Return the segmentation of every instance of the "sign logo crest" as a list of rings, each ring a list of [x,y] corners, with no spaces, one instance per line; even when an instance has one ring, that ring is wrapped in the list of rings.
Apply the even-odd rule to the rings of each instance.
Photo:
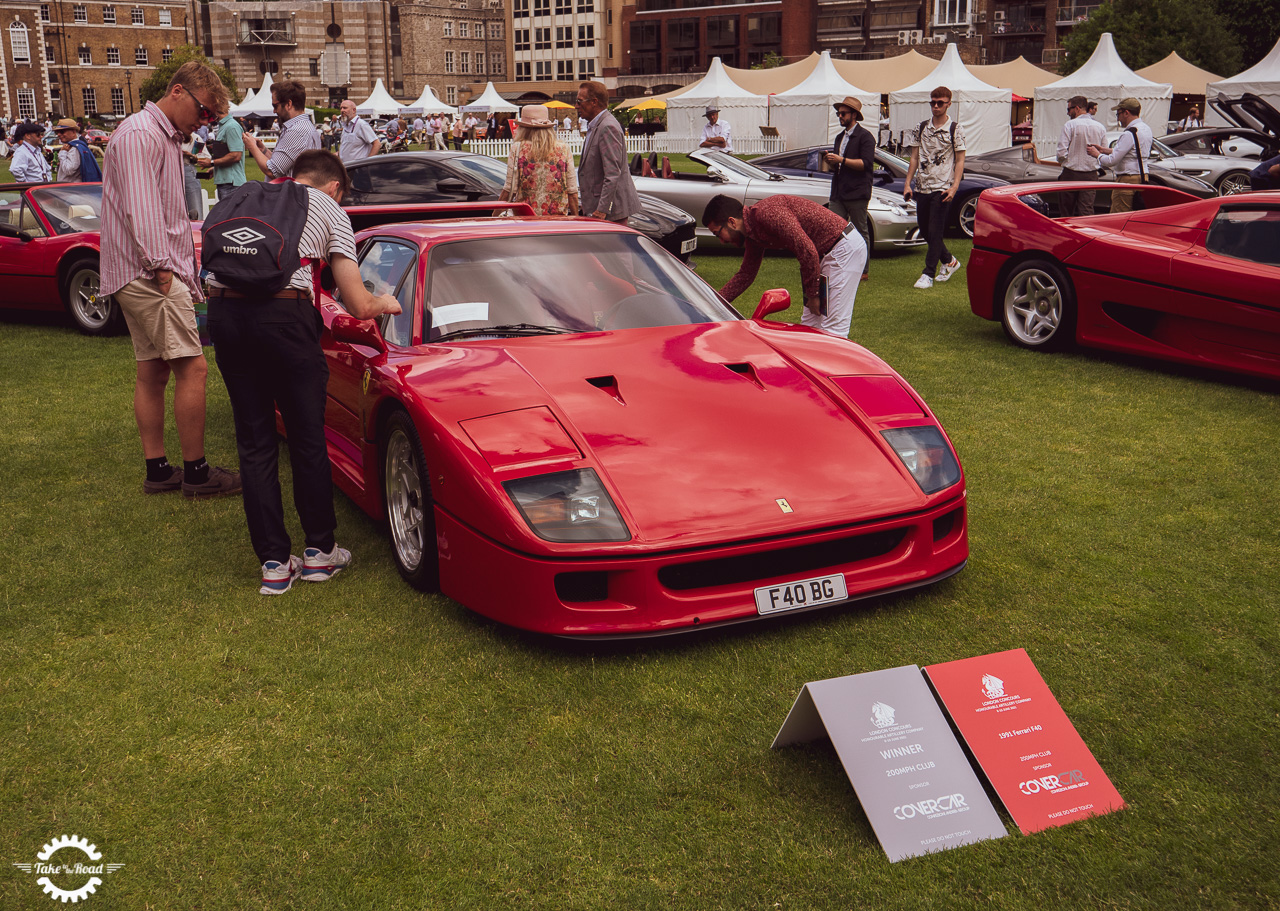
[[[997,677],[989,673],[982,676],[982,685],[984,693],[988,699],[993,699],[1005,696],[1004,681]]]
[[[895,721],[895,709],[887,704],[880,702],[875,702],[872,706],[872,720],[877,728],[886,728],[894,725]]]

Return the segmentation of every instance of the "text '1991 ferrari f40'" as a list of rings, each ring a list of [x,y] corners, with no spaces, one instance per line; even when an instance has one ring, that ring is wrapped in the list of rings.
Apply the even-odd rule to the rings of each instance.
[[[764,318],[790,305],[786,291],[767,292],[753,320],[743,319],[677,259],[632,229],[587,219],[534,219],[522,205],[505,205],[516,215],[372,226],[356,236],[365,285],[399,298],[403,314],[359,322],[330,297],[321,299],[330,371],[327,429],[336,482],[366,513],[388,521],[397,565],[410,584],[445,594],[484,615],[517,627],[562,636],[606,638],[662,634],[811,609],[934,583],[962,569],[968,557],[965,480],[951,443],[927,405],[889,365],[853,342]]]

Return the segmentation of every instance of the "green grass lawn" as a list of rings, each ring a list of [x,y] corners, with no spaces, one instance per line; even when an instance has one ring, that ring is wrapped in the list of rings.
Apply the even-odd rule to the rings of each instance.
[[[925,293],[912,289],[923,254],[875,258],[854,310],[852,337],[891,362],[930,402],[953,438],[968,476],[972,558],[966,571],[926,591],[723,632],[610,648],[563,645],[496,626],[444,597],[417,594],[398,579],[385,534],[338,494],[339,541],[355,552],[355,565],[329,585],[300,585],[283,598],[261,598],[239,499],[197,502],[141,495],[142,461],[131,409],[133,362],[127,338],[82,338],[65,321],[5,315],[0,325],[0,541],[0,856],[28,864],[53,836],[77,834],[96,844],[108,863],[125,863],[87,901],[91,908],[538,909],[1265,909],[1280,905],[1277,745],[1280,670],[1277,388],[1118,356],[1025,353],[968,310],[963,273]],[[1009,838],[889,865],[831,748],[823,744],[774,752],[768,746],[804,682],[887,667],[944,661],[1023,646],[1128,804],[1125,811],[1024,838],[1009,822]],[[207,450],[214,463],[235,464],[227,394],[211,369]],[[50,908],[33,875],[12,867],[0,880],[0,909]],[[785,287],[800,300],[796,263],[777,256],[737,305],[749,313],[764,288]],[[737,267],[732,250],[698,252],[698,272],[719,287]],[[781,476],[804,465],[760,465]]]

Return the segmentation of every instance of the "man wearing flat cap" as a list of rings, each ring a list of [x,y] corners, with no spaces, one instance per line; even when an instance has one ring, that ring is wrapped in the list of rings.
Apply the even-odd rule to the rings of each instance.
[[[1118,182],[1138,184],[1146,182],[1146,163],[1151,153],[1153,138],[1152,130],[1140,119],[1141,105],[1137,98],[1127,97],[1113,108],[1124,132],[1110,151],[1098,145],[1089,145],[1089,153],[1098,157],[1098,166],[1106,168],[1115,168]],[[1133,191],[1112,191],[1110,212],[1130,211],[1133,207]]]
[[[827,168],[833,175],[828,208],[853,224],[862,236],[869,252],[870,240],[867,228],[868,206],[872,193],[872,181],[874,165],[875,139],[871,132],[860,125],[863,118],[860,99],[849,96],[834,105],[842,130],[835,138],[832,151],[824,153]],[[861,278],[866,279],[868,275],[865,267]]]
[[[20,123],[15,132],[15,144],[10,165],[11,179],[16,182],[27,183],[49,182],[52,178],[51,170],[40,149],[44,129],[35,123]]]
[[[719,116],[720,112],[718,106],[710,105],[706,107],[704,115],[708,122],[703,126],[701,148],[717,148],[732,154],[731,128],[728,123],[720,120]]]
[[[93,152],[88,145],[79,135],[79,126],[75,120],[68,118],[63,118],[54,125],[54,130],[62,144],[58,154],[58,163],[57,178],[59,182],[94,182],[102,180],[102,173]]]

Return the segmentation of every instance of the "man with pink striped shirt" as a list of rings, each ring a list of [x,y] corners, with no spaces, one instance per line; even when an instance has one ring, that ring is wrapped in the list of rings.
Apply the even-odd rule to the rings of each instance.
[[[202,123],[215,124],[228,110],[228,94],[215,71],[205,65],[192,61],[177,69],[163,97],[127,119],[112,135],[112,148],[104,163],[101,229],[101,292],[116,296],[132,338],[137,366],[133,406],[146,462],[145,494],[182,490],[188,499],[240,493],[239,473],[207,465],[204,448],[206,362],[198,334],[193,300],[201,299],[191,224],[187,216],[184,192],[181,145]],[[170,467],[165,454],[164,433],[165,391],[171,374],[175,378],[174,417],[185,466]]]

